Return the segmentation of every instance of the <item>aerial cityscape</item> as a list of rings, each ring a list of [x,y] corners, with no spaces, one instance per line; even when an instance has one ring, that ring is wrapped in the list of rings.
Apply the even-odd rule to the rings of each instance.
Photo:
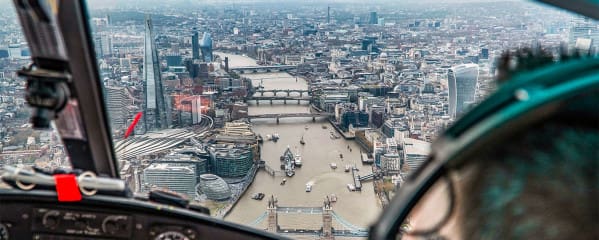
[[[304,3],[300,1],[275,4],[268,1],[191,2],[184,1],[107,1],[114,4],[91,1],[89,11],[94,49],[104,89],[104,99],[121,176],[135,193],[143,194],[155,189],[167,189],[210,209],[212,216],[237,223],[298,238],[317,239],[365,238],[367,227],[379,216],[403,181],[425,161],[435,138],[465,112],[495,90],[496,62],[504,51],[525,47],[542,48],[554,54],[567,49],[594,54],[599,48],[599,30],[597,22],[536,3],[521,1],[451,1],[434,4],[411,1],[361,3],[330,1]],[[31,129],[29,122],[30,111],[24,98],[26,83],[15,72],[30,63],[30,53],[11,3],[0,1],[0,22],[0,91],[0,165],[36,166],[43,169],[69,168],[70,162],[57,132]]]

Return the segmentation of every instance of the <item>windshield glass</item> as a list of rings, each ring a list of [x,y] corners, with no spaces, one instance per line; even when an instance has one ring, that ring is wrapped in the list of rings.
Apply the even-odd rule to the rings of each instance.
[[[48,169],[63,168],[70,168],[68,157],[58,134],[54,128],[47,130],[33,130],[30,121],[31,110],[24,99],[26,86],[26,81],[18,77],[16,71],[30,64],[31,60],[30,50],[24,37],[12,1],[0,1],[0,42],[0,166],[11,165],[22,167],[35,166]]]
[[[271,1],[220,1],[88,0],[89,22],[113,141],[121,176],[135,192],[144,193],[157,188],[168,189],[210,208],[213,216],[237,223],[300,238],[314,238],[333,228],[337,237],[366,237],[368,225],[375,221],[406,177],[426,159],[432,141],[454,121],[494,91],[498,57],[506,50],[528,47],[542,47],[556,56],[563,47],[593,54],[599,45],[599,30],[595,21],[536,3],[521,1],[375,1],[367,3],[360,1],[287,2]],[[57,132],[32,130],[28,124],[30,113],[24,98],[25,81],[17,77],[15,71],[30,63],[29,52],[12,5],[0,0],[5,8],[0,8],[0,123],[0,164],[48,167],[70,167]]]

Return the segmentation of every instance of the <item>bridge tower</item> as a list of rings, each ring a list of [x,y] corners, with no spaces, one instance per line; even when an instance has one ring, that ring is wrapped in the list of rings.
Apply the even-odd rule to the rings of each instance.
[[[327,196],[324,202],[323,211],[323,224],[322,235],[321,240],[332,240],[334,239],[332,223],[332,208],[331,203],[328,196]]]
[[[278,229],[278,224],[277,205],[277,201],[272,194],[271,197],[268,201],[267,211],[268,213],[267,231],[276,233]]]

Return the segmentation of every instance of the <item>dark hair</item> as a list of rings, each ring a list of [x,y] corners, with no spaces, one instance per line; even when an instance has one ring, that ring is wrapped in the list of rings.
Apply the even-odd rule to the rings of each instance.
[[[599,129],[595,126],[571,126],[555,120],[551,120],[530,128],[510,138],[509,142],[486,147],[473,163],[473,174],[464,181],[464,199],[460,214],[463,226],[462,236],[466,239],[599,239],[599,176]]]

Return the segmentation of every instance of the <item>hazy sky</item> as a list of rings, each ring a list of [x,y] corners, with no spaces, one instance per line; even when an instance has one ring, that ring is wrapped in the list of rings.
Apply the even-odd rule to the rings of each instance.
[[[132,4],[133,3],[138,3],[146,5],[149,4],[155,4],[159,5],[166,4],[191,4],[195,5],[208,4],[244,4],[253,3],[272,2],[281,4],[284,3],[303,3],[307,4],[314,3],[320,4],[333,3],[337,4],[342,3],[360,3],[365,4],[364,0],[87,0],[89,6],[95,8],[111,8],[126,3]],[[395,3],[399,2],[406,3],[415,2],[413,3],[433,2],[437,3],[442,2],[486,2],[509,1],[526,1],[524,0],[366,0],[370,3],[376,4],[379,3]],[[4,8],[8,4],[13,4],[13,0],[0,0],[0,8]]]

